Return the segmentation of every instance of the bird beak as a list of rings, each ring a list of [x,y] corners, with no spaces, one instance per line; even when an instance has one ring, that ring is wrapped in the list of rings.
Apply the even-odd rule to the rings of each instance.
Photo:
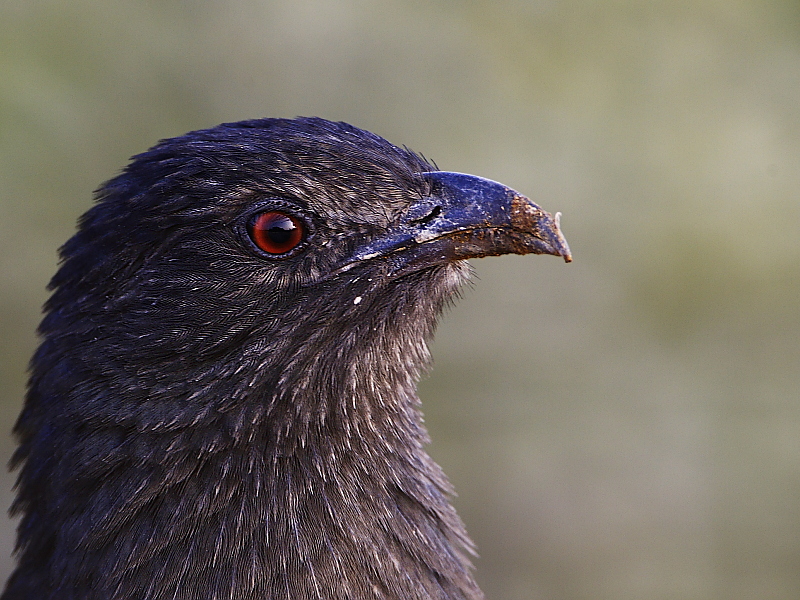
[[[526,197],[505,185],[483,178],[466,174],[447,172],[430,172],[422,175],[433,184],[433,196],[414,206],[409,213],[417,211],[420,205],[432,201],[439,202],[438,218],[431,219],[417,234],[417,238],[445,236],[457,243],[453,245],[454,258],[473,258],[506,254],[547,254],[564,257],[565,262],[572,262],[570,249],[560,229],[560,212],[554,217]]]
[[[338,272],[346,271],[357,262],[380,256],[391,259],[396,270],[404,272],[457,260],[507,254],[547,254],[564,257],[565,262],[573,261],[570,249],[560,229],[560,212],[554,217],[523,195],[499,183],[479,177],[460,173],[436,171],[420,174],[431,183],[431,193],[412,204],[400,220],[382,236],[361,247]]]

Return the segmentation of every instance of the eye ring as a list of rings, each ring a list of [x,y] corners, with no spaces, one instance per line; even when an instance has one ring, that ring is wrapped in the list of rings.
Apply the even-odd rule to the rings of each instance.
[[[310,229],[302,219],[284,210],[270,209],[255,213],[247,221],[246,230],[250,241],[262,252],[271,257],[281,258],[291,255],[306,241]]]

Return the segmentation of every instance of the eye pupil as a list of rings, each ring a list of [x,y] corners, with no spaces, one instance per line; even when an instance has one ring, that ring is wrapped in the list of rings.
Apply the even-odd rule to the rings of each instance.
[[[297,217],[276,211],[268,211],[254,216],[249,227],[249,233],[252,240],[258,248],[267,253],[275,255],[285,254],[299,245],[305,237],[306,229],[302,222]]]

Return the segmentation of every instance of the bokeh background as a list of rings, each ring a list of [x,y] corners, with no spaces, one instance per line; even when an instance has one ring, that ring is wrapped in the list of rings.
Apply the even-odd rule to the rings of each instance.
[[[76,218],[91,205],[92,190],[158,139],[223,122],[264,116],[315,115],[347,121],[424,153],[444,169],[471,172],[504,182],[565,216],[562,223],[576,258],[571,266],[551,257],[502,257],[476,261],[477,283],[444,319],[434,345],[435,369],[420,387],[433,440],[430,450],[459,489],[457,505],[479,547],[478,580],[493,600],[566,599],[800,599],[800,49],[800,4],[795,0],[608,1],[548,0],[389,0],[179,1],[11,0],[0,3],[0,428],[3,459],[14,450],[10,431],[24,392],[25,370],[58,247],[72,234]],[[0,579],[10,572],[14,522],[6,519],[0,532]],[[13,477],[3,475],[0,502],[9,505]]]

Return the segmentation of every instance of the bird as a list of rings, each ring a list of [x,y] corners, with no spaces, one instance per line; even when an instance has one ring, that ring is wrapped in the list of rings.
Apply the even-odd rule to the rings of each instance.
[[[451,503],[452,486],[424,448],[429,441],[416,388],[431,359],[428,345],[440,316],[470,277],[469,258],[507,254],[549,254],[573,260],[558,219],[515,190],[482,177],[440,170],[421,155],[354,126],[313,117],[233,122],[164,140],[138,156],[97,191],[94,205],[80,218],[76,234],[60,248],[61,263],[50,284],[24,404],[14,430],[19,445],[10,466],[19,471],[12,513],[19,516],[15,566],[1,599],[84,600],[481,599],[470,559],[475,549]]]

